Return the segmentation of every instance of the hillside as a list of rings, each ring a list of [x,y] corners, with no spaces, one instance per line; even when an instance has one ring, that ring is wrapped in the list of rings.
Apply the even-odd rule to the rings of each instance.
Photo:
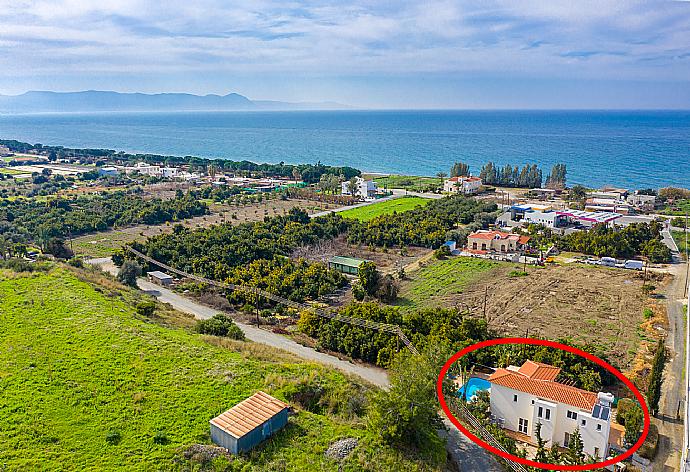
[[[242,95],[235,93],[220,95],[215,94],[197,95],[186,93],[164,93],[152,94],[89,90],[74,92],[30,91],[20,95],[10,96],[0,95],[0,112],[11,113],[64,112],[141,111],[217,111],[240,110],[281,110],[304,109],[341,109],[349,107],[335,103],[293,103],[274,101],[254,101]]]
[[[298,407],[287,428],[252,453],[230,463],[216,460],[210,470],[290,470],[317,471],[338,470],[338,463],[323,456],[329,445],[340,438],[354,437],[360,440],[355,452],[343,462],[343,470],[440,470],[377,443],[365,426],[357,400],[366,403],[365,386],[355,384],[340,373],[302,362],[280,352],[250,343],[224,342],[194,334],[188,328],[194,322],[160,305],[158,315],[149,319],[137,314],[134,306],[143,296],[93,272],[49,266],[49,271],[18,274],[0,269],[0,401],[0,464],[12,470],[177,470],[190,465],[181,459],[181,451],[193,444],[209,444],[209,419],[261,389],[295,405],[294,393],[305,386],[322,388],[323,401],[309,412]]]

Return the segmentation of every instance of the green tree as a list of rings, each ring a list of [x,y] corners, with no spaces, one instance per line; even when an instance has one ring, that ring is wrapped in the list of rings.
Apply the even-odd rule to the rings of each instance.
[[[647,390],[647,400],[651,414],[655,416],[658,414],[660,397],[661,395],[661,387],[663,379],[663,372],[666,359],[666,352],[664,340],[662,338],[658,343],[652,365],[652,369],[650,374],[650,378]]]
[[[122,265],[118,273],[117,278],[120,282],[133,287],[136,287],[136,282],[137,278],[142,274],[142,267],[135,262],[130,260],[126,260]]]
[[[379,435],[381,439],[387,443],[416,448],[422,451],[431,452],[440,460],[445,456],[445,450],[437,432],[442,426],[436,395],[436,380],[439,370],[451,352],[444,344],[434,344],[417,357],[406,350],[400,353],[394,361],[389,373],[391,385],[389,390],[377,390],[372,394],[368,419],[369,429]]]
[[[634,444],[639,438],[641,429],[642,429],[644,417],[641,407],[636,404],[625,413],[625,442],[630,445]]]
[[[461,162],[455,162],[452,166],[450,170],[450,177],[466,176],[470,176],[470,167],[468,164]]]
[[[545,446],[545,442],[541,436],[542,422],[537,422],[535,429],[536,436],[537,440],[537,449],[535,457],[535,461],[542,463],[548,463],[549,459],[547,451]]]
[[[374,262],[366,261],[361,263],[358,269],[358,273],[359,281],[362,287],[369,296],[375,296],[379,283],[380,274]]]
[[[569,463],[574,464],[583,464],[585,459],[584,450],[584,446],[582,438],[578,427],[575,431],[571,434],[570,439],[568,446],[567,458]]]

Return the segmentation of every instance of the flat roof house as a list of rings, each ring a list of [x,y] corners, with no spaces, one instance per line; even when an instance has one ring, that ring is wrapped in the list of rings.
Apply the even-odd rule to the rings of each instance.
[[[358,271],[359,267],[362,263],[367,262],[366,260],[357,258],[340,256],[334,256],[329,259],[328,264],[328,269],[333,269],[345,274],[354,275],[358,275]]]
[[[491,413],[501,427],[519,440],[532,444],[537,444],[536,425],[541,422],[541,436],[548,448],[554,444],[567,448],[572,435],[578,428],[584,445],[583,451],[591,457],[606,458],[608,453],[611,424],[611,408],[614,398],[610,393],[596,393],[560,383],[556,381],[561,369],[553,366],[528,360],[520,367],[512,366],[497,369],[489,376]]]
[[[211,438],[214,443],[229,450],[233,454],[249,451],[263,441],[284,427],[288,422],[289,405],[263,392],[259,391],[210,421]]]
[[[151,282],[156,283],[163,286],[167,286],[171,285],[173,281],[173,277],[163,272],[159,271],[152,271],[147,273],[148,277]]]

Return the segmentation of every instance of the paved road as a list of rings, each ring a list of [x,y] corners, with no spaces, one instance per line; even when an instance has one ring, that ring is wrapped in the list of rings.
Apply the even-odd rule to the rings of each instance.
[[[666,472],[677,471],[683,444],[683,424],[676,419],[679,412],[682,417],[684,412],[685,390],[679,387],[683,382],[686,358],[685,354],[686,336],[686,323],[683,311],[683,298],[685,282],[685,264],[681,263],[678,256],[674,254],[674,264],[670,266],[670,272],[675,276],[666,293],[667,313],[669,324],[669,330],[666,340],[666,344],[671,354],[669,362],[666,366],[660,407],[659,418],[654,420],[659,428],[661,438],[659,450],[654,470]]]
[[[350,374],[355,375],[383,388],[390,386],[387,371],[371,366],[355,364],[301,345],[283,336],[243,323],[235,321],[249,340],[287,351],[307,360],[331,366]],[[495,458],[488,452],[471,441],[459,432],[448,420],[444,419],[449,431],[440,434],[448,438],[447,449],[462,472],[486,471],[491,472],[503,472]],[[219,312],[173,292],[143,278],[139,278],[137,282],[141,290],[155,297],[161,302],[168,303],[176,309],[183,312],[191,314],[199,319],[208,319]],[[116,267],[108,257],[86,260],[87,263],[100,266],[102,270],[114,275],[118,272]]]

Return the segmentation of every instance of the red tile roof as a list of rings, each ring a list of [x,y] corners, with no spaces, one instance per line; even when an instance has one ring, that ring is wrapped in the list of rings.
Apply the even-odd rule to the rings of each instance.
[[[260,391],[213,419],[209,422],[236,438],[242,437],[246,434],[267,421],[284,409],[289,407],[289,405],[261,391]]]
[[[518,370],[518,372],[532,379],[539,380],[554,381],[560,372],[560,368],[546,364],[535,362],[528,359]]]
[[[570,405],[591,412],[597,401],[597,394],[571,386],[566,385],[553,381],[561,370],[554,367],[529,361],[516,371],[501,368],[497,369],[488,379],[491,383],[546,399]],[[554,369],[558,370],[554,376]]]

